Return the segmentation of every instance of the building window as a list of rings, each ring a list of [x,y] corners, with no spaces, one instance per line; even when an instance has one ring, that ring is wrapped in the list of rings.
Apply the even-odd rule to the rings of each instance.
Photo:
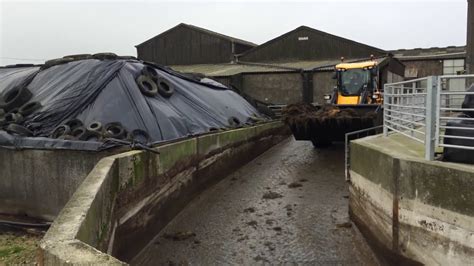
[[[461,73],[465,70],[465,60],[463,59],[452,59],[448,60],[444,60],[443,63],[443,74],[446,75],[455,75]]]

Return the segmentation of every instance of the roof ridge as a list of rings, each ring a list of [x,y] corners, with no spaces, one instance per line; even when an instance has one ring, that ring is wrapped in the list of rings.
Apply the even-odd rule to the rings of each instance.
[[[241,55],[245,56],[251,53],[267,46],[277,41],[298,30],[304,29],[315,32],[318,34],[321,34],[330,37],[336,38],[340,40],[345,42],[349,42],[350,44],[354,44],[363,46],[375,49],[386,53],[387,51],[376,47],[365,44],[355,41],[339,36],[335,35],[316,29],[310,27],[305,25],[302,25],[294,29],[276,37],[262,44],[248,50]]]
[[[179,27],[185,27],[202,32],[206,34],[212,35],[221,38],[238,43],[255,47],[258,46],[257,44],[241,39],[230,36],[210,30],[197,26],[191,24],[187,24],[182,22],[175,26],[164,31],[153,37],[148,39],[145,41],[137,45],[134,47],[138,47],[146,43],[175,29]]]

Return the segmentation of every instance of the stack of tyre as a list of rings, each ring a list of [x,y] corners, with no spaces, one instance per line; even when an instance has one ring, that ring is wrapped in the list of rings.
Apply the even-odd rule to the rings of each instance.
[[[32,97],[32,94],[28,88],[20,86],[16,86],[0,96],[0,128],[13,135],[17,135],[27,137],[33,136],[34,124],[27,127],[23,126],[24,120],[42,108],[40,102],[31,101]]]
[[[141,74],[137,77],[136,82],[142,94],[148,97],[154,97],[160,95],[163,97],[168,98],[172,96],[174,92],[174,89],[168,81],[162,77],[160,77],[154,68],[150,66],[146,65],[141,69]]]
[[[81,120],[75,118],[66,121],[54,129],[54,130],[50,137],[57,139],[87,141],[102,141],[106,139],[124,140],[144,143],[148,143],[150,139],[149,134],[142,130],[138,129],[128,132],[121,123],[117,122],[109,123],[105,125],[98,121],[94,121],[85,126]]]

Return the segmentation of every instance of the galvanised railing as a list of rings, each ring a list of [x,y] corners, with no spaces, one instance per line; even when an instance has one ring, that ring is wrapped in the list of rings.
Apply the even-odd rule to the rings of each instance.
[[[463,108],[462,103],[467,95],[474,95],[474,92],[467,92],[474,75],[454,75],[450,76],[433,76],[401,82],[385,84],[384,89],[384,135],[387,136],[392,132],[396,132],[414,140],[424,144],[425,148],[425,160],[434,160],[435,150],[440,147],[444,147],[474,150],[474,147],[469,145],[458,145],[446,144],[446,139],[458,140],[461,139],[474,141],[474,137],[469,136],[450,135],[446,134],[446,130],[454,129],[459,130],[471,130],[474,136],[474,127],[470,127],[461,125],[452,126],[448,125],[448,121],[455,121],[474,122],[474,117],[460,116],[464,111],[474,111],[474,108]]]

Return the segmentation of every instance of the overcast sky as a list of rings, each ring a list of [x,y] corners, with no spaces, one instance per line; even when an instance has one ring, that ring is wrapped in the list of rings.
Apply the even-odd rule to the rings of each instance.
[[[264,1],[253,3],[246,1],[193,1],[187,2],[139,1],[10,1],[0,0],[0,65],[20,63],[40,63],[46,59],[56,58],[67,54],[94,53],[108,51],[123,55],[136,55],[136,45],[182,22],[191,24],[260,44],[287,32],[299,26],[304,25],[384,49],[391,49],[459,45],[465,45],[466,39],[467,0],[425,1],[421,0],[377,1],[295,1]]]

